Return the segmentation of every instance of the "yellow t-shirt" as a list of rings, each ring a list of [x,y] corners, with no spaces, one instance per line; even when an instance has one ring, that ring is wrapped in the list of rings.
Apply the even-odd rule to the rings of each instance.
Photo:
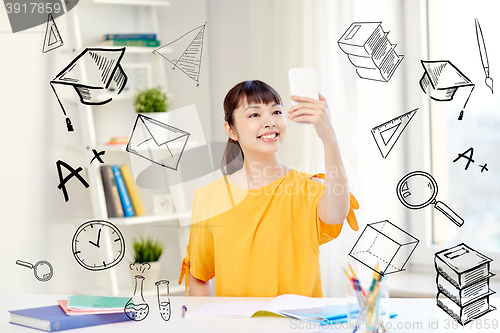
[[[319,246],[335,238],[340,234],[342,225],[331,225],[324,223],[319,219],[317,211],[318,203],[324,192],[325,186],[311,179],[311,174],[292,170],[290,173],[263,187],[246,191],[232,183],[229,177],[223,177],[196,191],[193,205],[192,222],[190,236],[187,255],[183,262],[179,283],[181,284],[183,275],[191,272],[194,277],[207,282],[215,276],[216,296],[251,297],[274,297],[281,294],[295,294],[313,297],[322,297],[322,290],[319,257]],[[351,209],[348,219],[352,228],[357,230],[357,225],[352,208],[359,208],[355,199],[351,194]],[[324,178],[324,174],[314,176]]]

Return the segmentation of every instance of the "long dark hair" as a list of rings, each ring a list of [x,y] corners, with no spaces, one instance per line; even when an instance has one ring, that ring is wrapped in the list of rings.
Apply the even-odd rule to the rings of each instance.
[[[224,121],[227,121],[230,126],[234,127],[234,120],[233,113],[241,104],[245,99],[248,105],[257,104],[265,104],[276,103],[281,105],[282,101],[280,96],[276,90],[264,82],[259,80],[249,80],[238,83],[230,90],[225,97],[223,105],[225,113]],[[233,140],[229,137],[222,160],[221,169],[224,175],[232,174],[243,167],[244,156],[238,141]]]

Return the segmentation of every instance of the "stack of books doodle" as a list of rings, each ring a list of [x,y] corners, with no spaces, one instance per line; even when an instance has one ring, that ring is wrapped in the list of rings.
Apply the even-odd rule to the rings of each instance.
[[[354,22],[346,31],[338,41],[339,47],[347,54],[350,61],[356,68],[358,76],[365,79],[388,82],[403,59],[404,56],[396,54],[396,45],[391,43],[387,37],[387,33],[382,30],[381,22]]]
[[[157,40],[157,35],[154,33],[147,33],[145,34],[106,34],[102,36],[102,39],[99,44],[101,46],[115,46],[138,47],[158,47],[161,41]]]
[[[490,265],[491,259],[463,244],[460,244],[454,247],[435,253],[435,266],[437,273],[436,281],[438,292],[436,297],[437,305],[446,312],[460,324],[464,325],[473,320],[480,317],[496,308],[490,305],[489,296],[496,293],[489,288],[489,284],[490,278],[495,275],[490,272]]]

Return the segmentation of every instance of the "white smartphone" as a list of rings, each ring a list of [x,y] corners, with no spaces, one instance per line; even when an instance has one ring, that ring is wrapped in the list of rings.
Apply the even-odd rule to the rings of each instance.
[[[290,90],[290,94],[300,96],[307,97],[319,100],[319,93],[317,75],[315,68],[293,68],[288,71],[289,78]],[[292,100],[292,105],[299,104]]]

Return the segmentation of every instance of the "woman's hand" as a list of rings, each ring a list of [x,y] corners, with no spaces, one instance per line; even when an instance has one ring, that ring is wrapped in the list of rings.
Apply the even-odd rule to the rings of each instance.
[[[335,135],[333,127],[330,120],[330,112],[325,98],[319,93],[319,101],[311,98],[292,95],[291,98],[294,101],[299,103],[290,108],[288,117],[291,121],[301,123],[309,123],[314,126],[319,137],[323,142],[335,140]]]

